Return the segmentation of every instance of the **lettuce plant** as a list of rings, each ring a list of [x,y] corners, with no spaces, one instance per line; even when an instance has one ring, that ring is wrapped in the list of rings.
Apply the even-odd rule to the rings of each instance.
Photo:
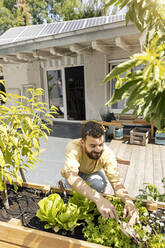
[[[116,248],[132,248],[138,246],[122,232],[118,223],[114,219],[108,218],[103,218],[97,210],[96,205],[91,201],[74,191],[73,190],[73,195],[69,197],[68,203],[64,203],[59,194],[52,194],[45,198],[41,200],[38,204],[40,208],[37,212],[37,216],[43,221],[47,222],[44,229],[52,228],[56,232],[62,229],[73,231],[76,226],[83,224],[82,232],[87,241],[94,243]],[[141,243],[139,247],[154,248],[158,247],[163,248],[160,243],[164,244],[163,235],[159,234],[159,231],[151,233],[150,228],[148,224],[149,218],[149,213],[146,208],[142,205],[142,201],[139,199],[135,201],[135,205],[138,210],[140,219],[140,223],[135,224],[133,227],[136,231],[141,239]],[[113,196],[107,196],[106,198],[112,202],[116,209],[118,213],[119,219],[122,221],[128,222],[128,218],[123,218],[124,205],[120,198]]]
[[[79,220],[83,220],[85,219],[87,223],[88,218],[89,219],[93,219],[93,218],[96,213],[98,214],[98,211],[94,202],[93,202],[87,198],[73,190],[72,193],[74,194],[70,197],[69,198],[69,203],[70,203],[74,204],[78,206],[80,211],[79,214]]]
[[[64,203],[60,196],[60,195],[55,193],[48,196],[40,200],[38,204],[40,208],[37,212],[37,216],[40,220],[45,221],[48,223],[43,227],[46,229],[52,228],[55,232],[57,232],[61,229],[70,230],[74,229],[79,223],[78,224],[79,209],[76,204],[70,203]]]

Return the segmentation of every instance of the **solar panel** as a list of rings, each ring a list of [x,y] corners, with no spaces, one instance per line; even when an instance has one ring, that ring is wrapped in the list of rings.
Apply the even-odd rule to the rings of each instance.
[[[45,25],[45,26],[40,34],[40,36],[44,36],[51,35],[55,34],[60,33],[61,30],[64,25],[64,23],[62,22],[58,22],[60,23],[51,23],[47,25]]]
[[[0,45],[9,43],[22,41],[50,35],[55,35],[57,34],[69,32],[83,29],[97,26],[111,23],[115,22],[122,21],[125,19],[125,14],[121,14],[119,15],[115,15],[99,17],[84,19],[70,21],[64,22],[59,22],[47,24],[34,25],[28,26],[11,28],[5,32],[5,33],[0,36]]]
[[[11,39],[16,37],[26,28],[24,27],[14,27],[16,28],[11,28],[1,35],[0,38],[1,40],[2,38],[5,39],[10,38]]]
[[[86,21],[86,19],[80,19],[82,20],[72,21],[66,22],[64,28],[63,26],[62,32],[70,32],[75,30],[79,30],[83,28],[84,28],[84,24]]]
[[[40,25],[36,25],[28,26],[24,27],[24,28],[23,32],[19,35],[17,37],[15,40],[16,42],[18,38],[20,41],[21,37],[23,39],[27,39],[27,38],[29,39],[37,36],[39,32],[43,29],[43,25],[42,24]]]

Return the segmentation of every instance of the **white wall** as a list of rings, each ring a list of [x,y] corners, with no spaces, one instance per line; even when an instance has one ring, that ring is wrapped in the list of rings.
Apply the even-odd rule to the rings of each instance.
[[[108,71],[108,61],[112,61],[118,59],[128,58],[131,52],[129,53],[118,48],[112,50],[112,53],[108,56],[103,54],[95,51],[92,55],[84,55],[83,63],[84,67],[85,95],[86,117],[87,120],[95,119],[96,120],[100,120],[101,118],[100,114],[106,113],[107,108],[105,105],[108,99],[107,96],[107,84],[101,86],[101,83],[105,77]],[[4,65],[3,69],[7,92],[18,94],[22,94],[22,89],[23,85],[30,84],[35,85],[35,87],[46,87],[45,70],[53,68],[54,69],[60,67],[61,69],[68,65],[65,63],[60,62],[60,65],[56,65],[55,60],[54,64],[48,64],[42,63],[42,68],[39,62],[16,64],[12,64]],[[70,60],[76,64],[73,65],[79,65],[82,63],[78,55],[77,62]],[[42,99],[45,101],[48,99]]]
[[[3,66],[3,72],[6,85],[6,88],[7,92],[16,93],[16,91],[21,92],[22,95],[22,89],[23,85],[30,84],[35,85],[35,87],[41,87],[40,72],[40,66],[39,62],[32,62],[34,63],[29,63],[11,64],[7,64]]]
[[[107,65],[105,57],[103,54],[96,52],[92,55],[85,55],[84,63],[85,81],[85,95],[86,115],[86,119],[89,120],[93,119],[97,120],[101,119],[100,114],[101,111],[102,113],[106,111],[105,102],[106,104],[106,85],[100,85],[103,80],[106,74],[106,67]]]

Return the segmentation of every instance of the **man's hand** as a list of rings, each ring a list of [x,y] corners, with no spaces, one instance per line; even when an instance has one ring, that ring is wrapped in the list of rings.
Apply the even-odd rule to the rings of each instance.
[[[88,185],[86,183],[77,173],[73,172],[68,172],[68,174],[66,176],[68,182],[74,190],[91,200],[96,203],[97,208],[101,215],[105,218],[113,218],[117,220],[118,221],[119,219],[116,210],[111,202],[105,198],[100,193],[93,189]]]
[[[112,203],[108,200],[104,198],[103,198],[97,202],[96,203],[97,208],[98,210],[104,218],[112,218],[116,219],[117,222],[119,219],[117,212],[115,208]]]
[[[136,224],[139,220],[139,215],[137,210],[133,202],[131,201],[133,200],[126,200],[125,203],[124,212],[123,217],[126,217],[130,218],[129,223],[127,224],[131,225]]]

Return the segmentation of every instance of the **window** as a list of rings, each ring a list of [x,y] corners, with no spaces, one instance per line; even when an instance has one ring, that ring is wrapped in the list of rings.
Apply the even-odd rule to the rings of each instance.
[[[110,110],[115,113],[120,113],[124,107],[125,99],[120,101],[119,101],[115,103],[110,106]],[[111,98],[115,90],[116,79],[114,79],[116,78],[112,79],[112,81],[109,85],[109,90],[108,88],[109,93],[108,95],[109,99],[108,100]],[[110,64],[110,72],[116,65],[117,67],[117,62],[116,64]],[[125,74],[123,72],[123,75],[120,76],[124,77]]]
[[[117,102],[113,104],[109,107],[110,111],[114,112],[115,113],[119,113],[124,109],[125,99],[122,100]],[[113,81],[109,84],[108,92],[109,90],[108,97],[109,99],[108,100],[112,97],[115,90],[116,79],[115,78],[111,80]],[[137,70],[145,68],[144,67],[144,65],[140,65],[131,69],[131,72],[133,72]],[[114,67],[118,65],[120,63],[116,63],[114,64],[110,64],[109,69],[110,72]],[[125,75],[125,73],[121,74],[121,77],[124,77]],[[131,111],[131,110],[127,112],[129,113],[133,112]]]

